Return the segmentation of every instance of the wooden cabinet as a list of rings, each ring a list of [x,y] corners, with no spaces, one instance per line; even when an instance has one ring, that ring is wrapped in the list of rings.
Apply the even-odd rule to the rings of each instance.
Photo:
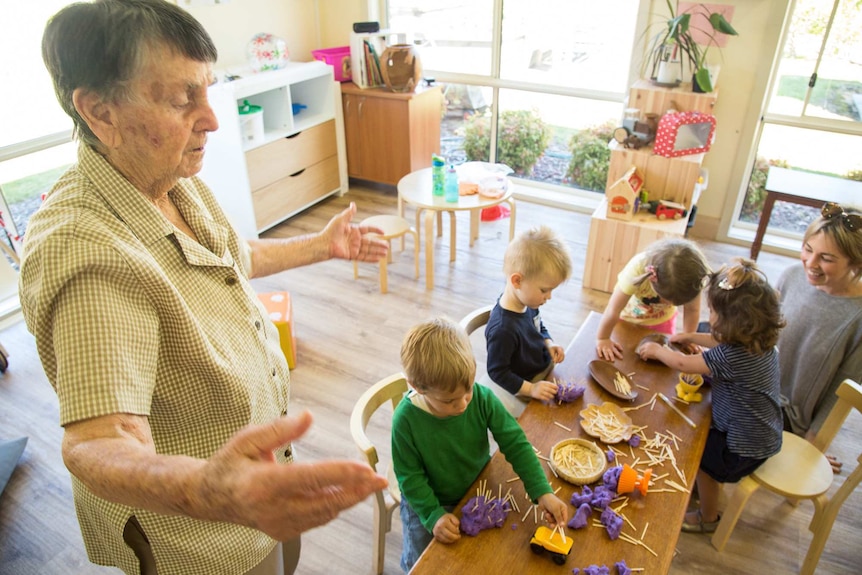
[[[439,87],[427,87],[412,93],[397,93],[378,88],[363,90],[351,83],[345,83],[341,85],[347,156],[347,170],[350,177],[393,185],[410,172],[430,166],[432,154],[440,153],[440,129],[442,94]]]
[[[583,287],[608,292],[613,291],[619,273],[633,256],[645,250],[651,243],[666,237],[684,237],[687,229],[687,218],[676,220],[658,220],[654,214],[641,212],[628,221],[607,218],[607,202],[605,198],[592,215],[587,250],[583,283]],[[649,200],[667,200],[683,204],[689,211],[706,185],[705,171],[701,167],[704,153],[671,158],[656,155],[651,146],[631,150],[612,141],[607,186],[611,186],[634,165],[643,179],[643,188],[648,191]],[[654,86],[648,80],[640,80],[630,89],[629,106],[640,109],[641,115],[652,113],[662,115],[672,108],[684,111],[694,110],[711,114],[718,92],[703,94],[691,92],[690,83],[671,89]]]
[[[289,64],[283,69],[255,74],[250,73],[236,80],[217,84],[209,89],[210,102],[220,123],[220,129],[210,135],[202,175],[244,238],[253,237],[328,196],[347,191],[347,172],[344,152],[341,107],[337,97],[340,84],[334,81],[331,67],[321,61]],[[263,107],[263,138],[247,139],[241,133],[238,106],[247,100],[250,104]]]
[[[643,251],[652,243],[666,237],[683,237],[686,231],[687,219],[660,221],[653,214],[640,212],[630,221],[625,221],[606,218],[607,204],[604,199],[593,214],[591,220],[583,282],[584,287],[610,293],[615,287],[618,275],[633,256]]]

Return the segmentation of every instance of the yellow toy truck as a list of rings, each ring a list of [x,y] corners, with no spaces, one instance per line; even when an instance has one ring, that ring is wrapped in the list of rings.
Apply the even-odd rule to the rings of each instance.
[[[532,551],[537,554],[541,554],[543,550],[547,550],[556,565],[564,565],[573,545],[572,538],[568,537],[564,538],[562,534],[545,526],[539,526],[536,530],[531,539],[530,544]]]

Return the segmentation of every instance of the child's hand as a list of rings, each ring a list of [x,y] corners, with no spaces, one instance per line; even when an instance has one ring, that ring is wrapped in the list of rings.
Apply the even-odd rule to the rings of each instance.
[[[555,344],[548,345],[548,348],[555,365],[563,362],[565,358],[565,353],[564,349],[560,346]]]
[[[530,392],[530,396],[534,399],[541,401],[550,401],[554,399],[558,390],[558,384],[545,380],[533,383]]]
[[[679,350],[686,354],[694,354],[701,353],[704,349],[700,346],[693,342],[692,334],[686,333],[678,333],[670,336],[669,341],[677,346]]]
[[[662,346],[655,342],[645,342],[639,346],[636,352],[642,360],[658,359],[658,354]]]
[[[433,534],[435,538],[442,543],[449,544],[454,542],[461,538],[460,529],[460,521],[457,516],[451,513],[446,513],[438,519],[433,529]]]
[[[565,503],[552,493],[547,493],[538,498],[538,505],[544,512],[544,518],[552,527],[561,526],[565,526],[568,519],[568,507]]]
[[[609,361],[614,361],[614,359],[622,359],[623,355],[621,345],[609,338],[607,339],[597,339],[596,351],[599,358]]]

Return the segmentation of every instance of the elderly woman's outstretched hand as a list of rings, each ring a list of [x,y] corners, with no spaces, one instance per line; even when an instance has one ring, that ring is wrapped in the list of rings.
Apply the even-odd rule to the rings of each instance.
[[[388,243],[376,236],[384,233],[380,228],[351,224],[351,221],[356,212],[356,204],[351,201],[350,206],[334,217],[330,221],[320,234],[327,238],[331,257],[351,260],[355,259],[361,261],[376,262],[388,254]]]
[[[296,537],[303,532],[331,521],[341,512],[387,486],[386,479],[377,475],[369,466],[358,461],[328,460],[310,463],[297,462],[287,465],[276,464],[273,452],[301,437],[311,425],[312,417],[307,411],[296,417],[283,417],[268,424],[248,426],[236,434],[215,454],[208,460],[204,470],[203,492],[213,507],[223,510],[224,519],[260,530],[277,540],[286,541]]]

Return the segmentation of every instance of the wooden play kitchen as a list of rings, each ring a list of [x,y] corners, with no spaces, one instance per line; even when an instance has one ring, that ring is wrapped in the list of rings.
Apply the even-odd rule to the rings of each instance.
[[[614,574],[614,564],[623,559],[629,568],[638,568],[640,573],[659,574],[668,573],[711,420],[709,390],[703,390],[704,401],[687,405],[671,399],[676,409],[669,408],[658,396],[675,397],[679,373],[659,363],[641,360],[634,351],[649,329],[618,321],[612,337],[623,346],[624,357],[613,364],[621,373],[631,374],[630,381],[639,394],[634,401],[619,399],[591,378],[587,365],[595,358],[595,339],[601,315],[592,311],[565,353],[567,358],[551,374],[559,382],[577,382],[586,387],[583,397],[569,403],[530,402],[518,420],[545,467],[552,487],[563,501],[569,503],[574,495],[582,496],[586,487],[559,477],[549,468],[552,454],[570,438],[591,442],[603,452],[612,452],[615,461],[608,463],[608,471],[617,466],[619,498],[609,504],[625,518],[618,539],[611,539],[605,528],[597,525],[600,513],[592,511],[588,525],[579,529],[565,528],[565,538],[572,543],[570,553],[553,556],[563,561],[564,567],[554,567],[546,556],[531,551],[531,540],[543,522],[525,496],[523,486],[499,451],[495,454],[457,507],[456,512],[481,489],[496,495],[509,492],[518,509],[511,511],[501,527],[482,530],[475,536],[462,535],[460,541],[447,545],[432,541],[410,573],[416,575],[462,572],[452,566],[478,566],[481,573],[547,574],[558,568],[563,574],[592,565],[607,565]],[[610,402],[627,412],[640,442],[636,448],[632,442],[605,443],[586,434],[579,422],[579,414],[589,405],[602,405]],[[569,519],[573,518],[577,508],[569,505]],[[597,479],[591,489],[597,490],[603,479]]]

